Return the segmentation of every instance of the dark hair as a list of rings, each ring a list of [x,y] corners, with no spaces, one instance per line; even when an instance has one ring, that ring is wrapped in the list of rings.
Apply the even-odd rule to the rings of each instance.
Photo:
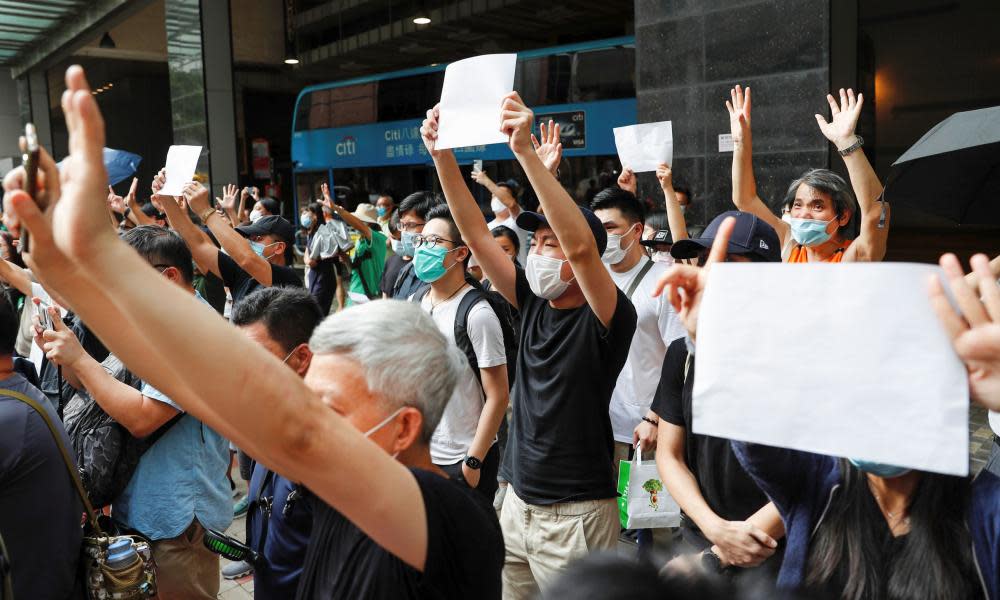
[[[397,212],[401,215],[411,211],[415,212],[417,216],[425,221],[429,220],[427,216],[428,212],[436,206],[444,203],[444,199],[439,195],[429,191],[419,191],[409,195],[402,200],[397,208]]]
[[[425,219],[428,222],[435,219],[445,220],[449,226],[449,239],[453,241],[456,248],[466,245],[461,235],[461,233],[451,213],[447,204],[438,204],[428,211]],[[462,265],[466,265],[471,257],[471,251],[468,251]]]
[[[515,249],[515,253],[519,255],[521,246],[519,237],[514,230],[504,225],[500,225],[493,228],[491,232],[493,237],[496,238],[505,237],[512,243]]]
[[[595,195],[590,205],[591,211],[596,211],[602,209],[618,209],[622,215],[633,222],[645,223],[645,210],[643,206],[632,192],[620,188],[616,186],[611,186],[602,190]]]
[[[8,261],[22,268],[27,268],[18,249],[14,244],[14,236],[7,231],[0,231],[0,236],[2,238],[8,249],[10,258]]]
[[[694,196],[692,195],[691,188],[685,184],[674,181],[673,186],[675,193],[681,193],[685,194],[688,199],[688,205],[693,204],[694,200]]]
[[[269,336],[287,352],[291,352],[294,348],[303,343],[307,343],[313,331],[324,318],[320,306],[310,293],[303,288],[293,287],[267,287],[261,288],[246,296],[233,306],[231,319],[232,325],[241,326],[263,323]]]
[[[841,218],[845,214],[853,215],[856,211],[857,202],[850,186],[838,173],[825,169],[811,169],[790,183],[782,204],[789,207],[793,204],[797,190],[803,184],[813,188],[831,196],[837,219]]]
[[[661,230],[665,230],[669,228],[669,224],[667,216],[665,212],[653,212],[648,215],[644,224],[649,226],[658,231]]]
[[[314,202],[302,207],[302,210],[308,210],[313,216],[313,224],[307,229],[311,233],[316,231],[320,225],[324,223],[325,219],[324,218],[321,204]],[[290,262],[288,266],[291,266]]]
[[[180,236],[171,230],[153,225],[134,227],[120,236],[149,263],[155,265],[171,266],[177,268],[186,283],[192,283],[194,275],[191,252]]]
[[[272,198],[268,197],[262,197],[258,200],[266,210],[272,215],[280,215],[280,205],[278,201]]]
[[[840,597],[851,600],[925,598],[937,599],[974,597],[978,594],[978,580],[971,552],[972,543],[966,520],[971,498],[971,485],[967,478],[923,472],[909,503],[910,532],[904,537],[898,555],[886,562],[884,543],[880,536],[886,525],[869,488],[866,474],[853,466],[845,459],[841,459],[842,485],[831,503],[828,514],[812,541],[805,571],[805,585],[822,587],[841,573],[846,573],[846,584]]]
[[[141,206],[141,211],[147,216],[151,218],[157,219],[164,220],[166,219],[165,215],[158,210],[151,202],[147,202]]]
[[[4,295],[0,300],[0,355],[9,356],[13,354],[15,350],[15,345],[19,331],[19,320],[16,311]],[[24,310],[29,310],[28,305],[32,300],[26,297]]]

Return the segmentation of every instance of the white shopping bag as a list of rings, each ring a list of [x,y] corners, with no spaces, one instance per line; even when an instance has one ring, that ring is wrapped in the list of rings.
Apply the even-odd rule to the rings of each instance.
[[[621,526],[628,529],[663,528],[680,526],[680,508],[667,491],[661,480],[654,461],[641,461],[642,451],[641,446],[637,446],[633,461],[619,461],[618,502]]]

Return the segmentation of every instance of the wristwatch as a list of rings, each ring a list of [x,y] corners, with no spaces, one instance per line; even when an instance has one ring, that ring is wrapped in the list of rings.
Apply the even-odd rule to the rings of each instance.
[[[837,150],[841,157],[845,157],[857,150],[861,148],[864,144],[864,139],[859,135],[855,135],[856,140],[853,144],[842,150]]]
[[[475,457],[470,455],[465,458],[464,464],[468,467],[473,470],[479,470],[482,466],[482,461]]]
[[[203,223],[207,225],[207,220],[212,214],[216,212],[216,208],[210,206],[207,208],[198,215],[200,219]]]
[[[721,562],[721,559],[709,548],[704,551],[701,555],[701,560],[703,568],[710,573],[722,573],[724,569]]]

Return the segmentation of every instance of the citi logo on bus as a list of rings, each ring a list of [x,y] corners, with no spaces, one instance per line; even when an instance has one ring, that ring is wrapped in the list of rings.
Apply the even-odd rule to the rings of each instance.
[[[352,156],[357,154],[357,142],[355,136],[345,136],[341,141],[336,144],[335,151],[338,156]]]

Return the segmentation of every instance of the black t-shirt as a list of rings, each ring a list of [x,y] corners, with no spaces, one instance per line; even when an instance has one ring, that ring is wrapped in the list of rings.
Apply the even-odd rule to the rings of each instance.
[[[588,305],[564,310],[552,308],[548,301],[533,294],[523,271],[516,269],[516,291],[521,319],[515,382],[511,392],[512,417],[502,474],[522,500],[539,506],[563,502],[613,498],[617,496],[613,473],[613,435],[609,413],[610,398],[626,359],[636,325],[636,311],[627,296],[618,289],[616,309],[608,327],[604,326]]]
[[[731,448],[730,440],[692,433],[692,393],[695,369],[693,354],[685,377],[685,371],[688,355],[685,339],[679,338],[670,344],[663,362],[660,381],[650,408],[663,420],[686,430],[685,454],[686,462],[697,482],[705,501],[716,514],[727,520],[745,520],[769,501],[738,462]],[[683,523],[693,527],[693,522],[686,518]]]
[[[393,255],[387,258],[384,269],[382,278],[380,284],[380,289],[383,294],[388,297],[393,297],[393,288],[400,272],[405,265],[409,262],[399,255]]]
[[[428,535],[428,548],[424,569],[421,573],[381,547],[338,512],[318,498],[313,497],[313,529],[297,594],[299,600],[343,598],[388,599],[499,599],[501,592],[501,572],[504,560],[503,539],[493,506],[474,490],[439,475],[419,469],[410,469],[419,486],[426,512]]]
[[[230,290],[235,305],[246,296],[264,286],[241,268],[232,258],[219,250],[218,255],[218,266],[223,281]],[[302,287],[303,282],[293,268],[269,263],[271,268],[273,287],[283,286]]]
[[[82,538],[81,517],[83,509],[60,452],[42,417],[24,402],[0,394],[0,528],[12,565],[14,598],[66,599],[83,597],[76,583],[77,566]],[[41,404],[59,431],[64,444],[72,452],[70,442],[58,418],[43,394],[20,375],[16,374],[0,382],[0,387],[25,394]]]

